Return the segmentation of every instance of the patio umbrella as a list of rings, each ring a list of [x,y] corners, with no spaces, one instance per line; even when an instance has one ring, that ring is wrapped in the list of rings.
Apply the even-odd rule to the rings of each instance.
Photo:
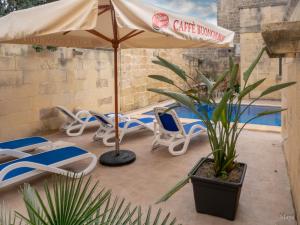
[[[23,10],[16,11],[0,19],[0,43],[29,44],[47,45],[63,47],[92,48],[109,48],[113,49],[114,54],[115,128],[115,149],[104,154],[100,158],[100,163],[112,166],[123,165],[134,161],[136,156],[133,151],[125,150],[120,150],[119,140],[118,113],[118,62],[117,57],[118,49],[123,48],[173,48],[228,47],[232,45],[234,36],[234,32],[230,31],[218,26],[210,24],[197,18],[192,17],[185,15],[180,15],[138,0],[62,0],[59,1]]]

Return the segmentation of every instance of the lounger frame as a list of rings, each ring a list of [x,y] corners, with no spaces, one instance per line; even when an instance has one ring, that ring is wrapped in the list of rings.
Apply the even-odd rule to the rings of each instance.
[[[96,117],[96,118],[100,123],[101,124],[99,128],[96,132],[93,138],[95,141],[102,140],[105,146],[115,146],[115,141],[111,141],[115,136],[115,131],[114,126],[115,128],[114,120],[110,118],[109,118],[103,114],[95,112],[91,112],[92,115]],[[120,135],[119,136],[119,140],[120,144],[126,134],[133,132],[138,131],[142,129],[147,129],[153,132],[153,127],[148,124],[146,124],[137,119],[128,119],[125,124],[124,128],[119,128]],[[138,126],[130,127],[131,123],[132,124],[135,123],[139,124]]]
[[[27,180],[35,176],[48,172],[56,174],[78,178],[85,175],[89,173],[94,169],[97,164],[97,158],[94,154],[87,152],[87,153],[74,157],[65,160],[49,165],[45,165],[37,163],[29,162],[18,162],[10,165],[6,167],[0,171],[0,189],[1,189],[10,185],[19,183],[23,181]],[[74,172],[66,170],[62,168],[60,168],[68,165],[86,159],[90,159],[91,163],[83,170],[79,172]],[[6,175],[11,171],[18,168],[23,168],[21,167],[26,167],[31,168],[35,170],[16,176],[7,180],[3,180]]]
[[[74,114],[63,106],[56,106],[56,108],[64,114],[70,121],[68,121],[62,125],[61,129],[65,131],[67,135],[73,137],[82,135],[82,134],[85,129],[85,128],[97,125],[97,121],[96,120],[92,121],[88,121],[90,120],[92,116],[89,111],[85,110],[81,110]]]
[[[54,143],[48,140],[45,142],[39,143],[17,148],[12,149],[8,149],[0,148],[0,158],[1,160],[6,158],[8,157],[21,158],[31,155],[24,152],[34,150],[41,147],[48,146],[51,148],[52,148],[53,144]],[[6,142],[12,141],[16,141],[20,139],[13,139]],[[45,139],[46,138],[40,137],[41,138]],[[37,137],[39,137],[38,135]]]

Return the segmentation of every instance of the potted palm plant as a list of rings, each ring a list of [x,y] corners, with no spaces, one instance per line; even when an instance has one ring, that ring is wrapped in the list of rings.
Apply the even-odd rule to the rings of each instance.
[[[270,87],[265,90],[256,98],[247,103],[243,103],[243,99],[263,83],[265,79],[259,80],[251,84],[248,83],[250,76],[266,49],[264,47],[250,66],[243,74],[243,85],[237,90],[237,81],[239,70],[239,64],[234,63],[233,59],[230,57],[229,69],[219,76],[215,83],[207,79],[199,70],[197,78],[189,76],[183,69],[160,57],[157,58],[153,63],[164,67],[174,72],[184,84],[185,88],[177,84],[171,79],[162,75],[149,75],[150,78],[166,83],[175,87],[179,91],[172,91],[163,89],[152,88],[148,90],[174,99],[180,105],[184,106],[191,110],[205,124],[211,149],[211,153],[208,157],[202,158],[186,177],[160,199],[158,202],[165,201],[169,198],[177,191],[191,180],[193,184],[194,195],[197,212],[218,216],[232,220],[234,220],[239,200],[241,189],[245,175],[247,166],[243,163],[237,162],[237,153],[236,144],[242,131],[248,123],[257,118],[283,111],[284,109],[262,112],[251,118],[243,124],[240,124],[240,119],[244,112],[259,99],[269,94],[287,87],[294,84],[295,82],[284,83],[275,85]],[[191,83],[202,81],[207,85],[208,91],[207,96],[200,96]],[[221,99],[217,99],[214,93],[226,79],[228,86]],[[206,107],[213,107],[213,111],[212,115],[207,114]]]

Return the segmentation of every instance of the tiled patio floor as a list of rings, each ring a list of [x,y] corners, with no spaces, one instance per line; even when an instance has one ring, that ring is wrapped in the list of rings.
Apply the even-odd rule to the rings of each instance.
[[[276,133],[268,133],[249,131],[245,131],[238,142],[239,160],[247,163],[248,167],[237,216],[235,221],[229,221],[215,217],[196,213],[194,206],[192,188],[191,183],[185,187],[166,203],[160,205],[164,210],[165,213],[170,212],[179,219],[177,221],[187,225],[225,225],[229,224],[250,225],[286,225],[297,224],[293,219],[294,212],[290,192],[290,188],[281,145],[281,135]],[[123,147],[131,149],[135,151],[137,155],[137,161],[131,165],[119,168],[112,168],[104,167],[99,165],[92,173],[93,178],[101,181],[102,185],[113,190],[118,196],[125,197],[134,204],[145,206],[152,204],[156,200],[166,191],[189,171],[196,161],[201,157],[206,155],[210,150],[207,138],[205,135],[193,141],[186,155],[176,157],[172,157],[166,149],[160,149],[154,152],[150,152],[150,145],[152,140],[152,136],[150,132],[145,132],[128,136],[124,141]],[[50,140],[62,140],[75,143],[79,146],[85,148],[98,156],[109,149],[98,143],[92,142],[93,132],[88,131],[84,136],[73,138],[67,137],[63,134],[56,134],[48,136]],[[8,207],[22,211],[23,209],[17,187],[14,187],[0,192],[0,202],[5,201]],[[46,177],[41,177],[32,182],[39,189]]]

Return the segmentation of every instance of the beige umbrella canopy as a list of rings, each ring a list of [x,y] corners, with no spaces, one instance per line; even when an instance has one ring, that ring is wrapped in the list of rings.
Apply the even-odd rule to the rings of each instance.
[[[233,44],[234,32],[225,29],[205,22],[197,18],[181,15],[144,3],[140,0],[62,0],[55,2],[14,12],[4,17],[0,18],[0,43],[29,44],[48,45],[64,47],[91,48],[109,48],[114,49],[115,95],[115,114],[118,115],[118,84],[117,53],[119,48],[173,48],[228,47]],[[118,165],[134,161],[135,157],[134,153],[120,150],[119,143],[118,116],[117,115],[115,120],[116,146],[116,151],[109,152],[101,156],[100,160],[103,164],[110,165]]]

